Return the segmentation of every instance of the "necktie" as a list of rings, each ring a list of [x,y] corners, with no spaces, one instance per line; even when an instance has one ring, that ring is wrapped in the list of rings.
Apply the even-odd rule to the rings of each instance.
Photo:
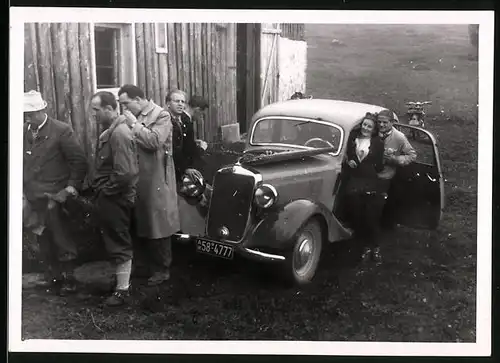
[[[30,128],[31,133],[33,141],[34,140],[36,140],[38,136],[39,130],[38,128],[34,129],[35,128]]]
[[[38,136],[38,127],[35,131],[35,129],[30,127],[29,131],[28,129],[27,138],[28,142],[31,144],[35,141]]]

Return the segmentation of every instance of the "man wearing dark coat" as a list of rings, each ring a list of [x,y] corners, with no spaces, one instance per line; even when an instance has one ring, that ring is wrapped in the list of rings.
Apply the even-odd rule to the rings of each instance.
[[[172,261],[171,236],[180,229],[179,214],[177,200],[177,189],[174,166],[172,144],[172,124],[170,114],[151,100],[147,99],[143,91],[134,85],[123,85],[118,92],[120,103],[124,109],[123,113],[137,143],[139,159],[138,199],[134,211],[134,228],[140,244],[149,254],[149,260],[152,273],[148,281],[148,285],[159,285],[170,278],[170,266]]]
[[[171,115],[173,127],[173,153],[177,182],[180,182],[182,176],[187,170],[192,168],[200,170],[202,161],[200,148],[207,148],[205,143],[195,139],[194,127],[193,120],[190,114],[186,112],[186,93],[180,90],[171,90],[166,97],[166,108]],[[203,109],[206,108],[202,103]],[[195,107],[201,107],[196,104]]]
[[[116,285],[113,294],[104,301],[107,306],[119,306],[124,304],[129,296],[133,251],[130,229],[133,205],[136,201],[136,191],[139,173],[136,145],[132,132],[128,126],[125,117],[118,114],[118,104],[114,95],[110,92],[102,91],[97,93],[92,97],[91,104],[92,113],[95,119],[104,129],[99,138],[92,187],[96,194],[95,210],[104,244],[109,257],[115,266]]]
[[[73,272],[77,255],[77,247],[69,232],[67,219],[63,211],[64,204],[69,196],[77,196],[87,172],[87,162],[83,151],[69,124],[54,119],[48,116],[46,112],[47,103],[43,100],[41,94],[35,90],[24,94],[24,108],[23,179],[23,223],[25,227],[39,236],[39,243],[43,258],[46,263],[45,280],[39,284],[56,288],[61,295],[77,291]]]

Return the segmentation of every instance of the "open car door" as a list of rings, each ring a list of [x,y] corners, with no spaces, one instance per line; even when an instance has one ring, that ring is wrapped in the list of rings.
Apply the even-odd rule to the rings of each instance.
[[[399,167],[392,181],[387,205],[388,213],[395,223],[415,228],[436,229],[441,219],[444,207],[444,183],[436,139],[429,131],[420,128],[401,124],[394,124],[395,128],[404,133],[417,153],[417,160],[406,167]]]

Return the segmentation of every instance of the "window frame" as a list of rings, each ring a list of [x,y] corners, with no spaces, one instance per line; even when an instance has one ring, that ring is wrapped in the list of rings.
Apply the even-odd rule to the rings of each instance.
[[[154,23],[154,29],[155,35],[154,33],[155,39],[155,50],[157,54],[168,54],[168,29],[167,24],[169,23]],[[159,42],[160,38],[159,24],[163,24],[165,28],[164,38],[164,42],[165,46],[161,47]]]
[[[120,84],[136,84],[137,80],[136,48],[135,33],[135,23],[131,22],[124,23],[91,23],[90,30],[90,45],[92,61],[92,65],[91,69],[93,88],[93,92],[106,91],[113,93],[117,99],[120,86],[109,88],[98,88],[97,83],[96,54],[95,33],[95,27],[104,28],[119,29],[119,35],[118,39],[119,51],[118,68]]]

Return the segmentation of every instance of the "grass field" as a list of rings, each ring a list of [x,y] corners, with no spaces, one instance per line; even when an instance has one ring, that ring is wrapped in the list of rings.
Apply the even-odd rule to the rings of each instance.
[[[344,245],[326,248],[316,280],[306,289],[284,288],[261,272],[260,266],[239,260],[228,263],[197,257],[180,247],[176,247],[171,281],[166,287],[150,289],[140,286],[141,281],[134,281],[134,300],[130,306],[115,311],[99,307],[100,297],[82,301],[74,297],[64,299],[29,288],[23,290],[23,338],[96,339],[217,339],[374,341],[475,342],[477,151],[477,125],[478,63],[472,56],[466,26],[435,26],[307,25],[308,57],[307,92],[317,98],[336,98],[384,105],[403,115],[406,101],[429,100],[434,103],[428,112],[427,127],[437,136],[446,182],[446,210],[440,226],[436,231],[411,230],[402,226],[387,234],[383,242],[384,264],[379,267],[358,265]],[[102,282],[109,274],[99,262],[78,270],[81,280],[90,279],[88,271],[94,270],[93,278]],[[103,276],[95,276],[95,271],[101,271]]]

